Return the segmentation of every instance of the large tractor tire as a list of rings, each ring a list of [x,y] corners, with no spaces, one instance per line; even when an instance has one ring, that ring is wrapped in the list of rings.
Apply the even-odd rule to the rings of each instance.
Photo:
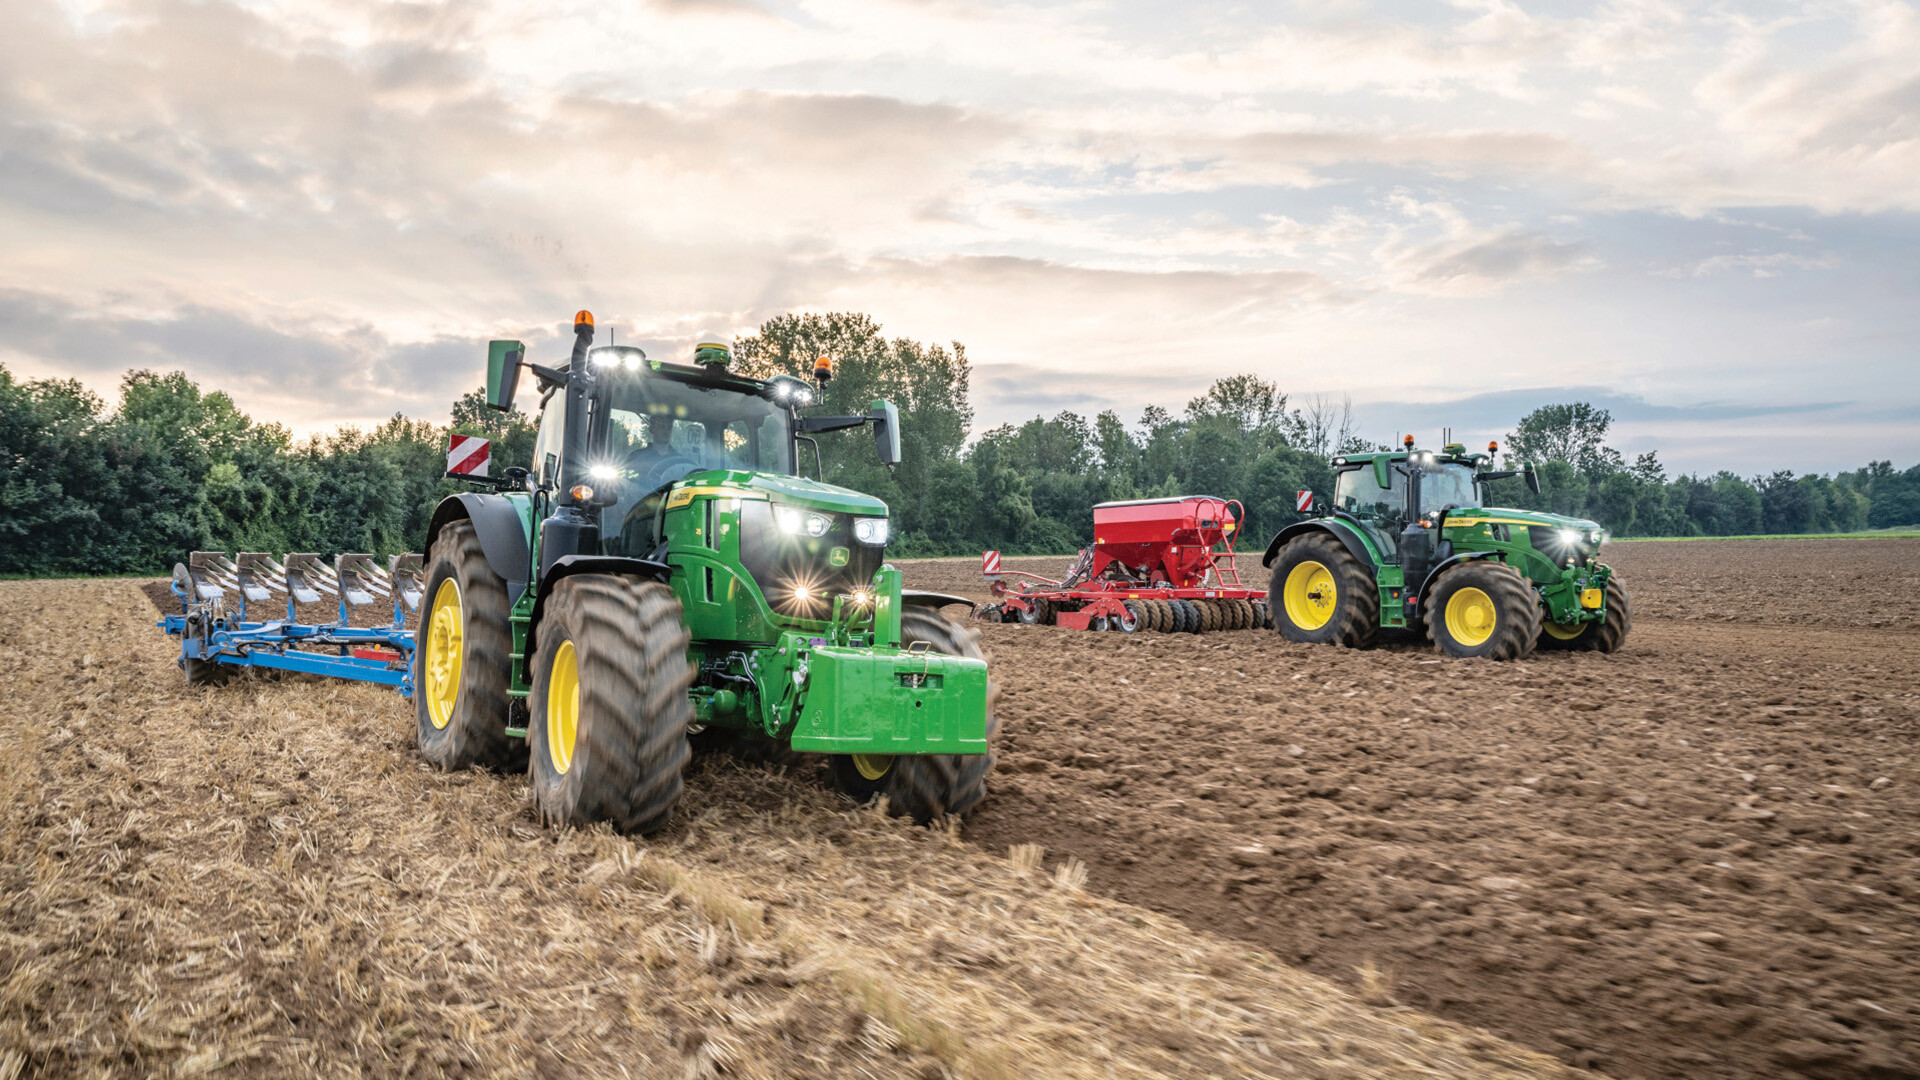
[[[635,584],[612,575],[583,574],[562,579],[555,587],[538,630],[529,719],[530,775],[537,810],[545,821],[568,826],[607,820],[621,832],[648,833],[664,826],[682,790],[682,773],[691,755],[688,736],[694,713],[687,690],[696,674],[685,656],[690,636],[683,623],[681,606],[666,586],[653,582]]]
[[[1024,625],[1049,625],[1053,623],[1054,608],[1052,602],[1042,599],[1034,599],[1029,601],[1032,610],[1016,611],[1016,621]]]
[[[1335,644],[1359,649],[1373,644],[1379,630],[1379,594],[1371,571],[1330,533],[1314,532],[1291,539],[1280,551],[1273,565],[1269,591],[1273,625],[1286,639],[1297,642]]]
[[[1543,620],[1537,645],[1540,649],[1557,650],[1615,652],[1623,645],[1631,625],[1630,601],[1623,584],[1616,578],[1610,577],[1605,586],[1604,597],[1605,618],[1601,621],[1565,625]]]
[[[423,757],[437,768],[450,771],[477,767],[506,770],[518,763],[518,749],[508,735],[510,699],[508,693],[512,645],[509,602],[504,582],[490,568],[471,522],[462,520],[447,524],[436,537],[430,556],[425,593],[427,605],[416,628],[413,673],[418,746]]]
[[[997,734],[996,708],[999,689],[989,679],[985,729],[989,753],[973,755],[832,755],[830,763],[837,790],[863,804],[885,794],[891,815],[908,816],[922,826],[944,817],[962,817],[985,797],[987,777],[993,766],[992,746]],[[925,642],[933,652],[986,660],[977,631],[949,622],[935,610],[911,607],[902,612],[902,646]]]
[[[1483,657],[1499,660],[1521,659],[1531,654],[1540,633],[1541,606],[1533,589],[1521,574],[1502,562],[1483,559],[1459,564],[1443,572],[1425,600],[1425,623],[1438,651],[1454,658]]]

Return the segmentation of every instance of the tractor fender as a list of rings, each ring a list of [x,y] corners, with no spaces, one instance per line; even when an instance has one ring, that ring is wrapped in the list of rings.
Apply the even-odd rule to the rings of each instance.
[[[978,606],[975,602],[966,598],[950,594],[918,590],[902,589],[900,594],[903,607],[916,606],[936,609],[951,605],[962,604],[967,605],[970,613]]]
[[[1365,566],[1371,569],[1377,566],[1377,560],[1363,541],[1349,525],[1334,519],[1321,519],[1293,524],[1280,531],[1268,546],[1262,560],[1263,567],[1271,567],[1281,547],[1288,541],[1298,536],[1317,531],[1324,531],[1335,535],[1351,553]]]
[[[519,512],[510,500],[501,495],[466,492],[447,497],[437,506],[431,521],[424,550],[430,553],[437,535],[446,524],[463,519],[470,520],[491,570],[505,582],[510,607],[519,601],[529,582],[530,552],[526,526]]]
[[[541,579],[537,596],[528,622],[525,660],[529,674],[545,603],[560,580],[579,574],[636,575],[663,583],[668,581],[673,571],[671,564],[649,559],[614,556],[568,555],[555,560]]]
[[[1418,590],[1414,595],[1423,603],[1431,588],[1438,580],[1441,574],[1448,569],[1465,562],[1486,559],[1495,557],[1499,553],[1491,551],[1479,551],[1457,554],[1434,566],[1423,579]]]

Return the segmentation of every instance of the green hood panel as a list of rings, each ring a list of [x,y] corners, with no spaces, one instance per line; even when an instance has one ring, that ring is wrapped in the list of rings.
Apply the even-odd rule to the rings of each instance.
[[[1469,527],[1480,524],[1502,524],[1590,530],[1600,528],[1597,522],[1535,511],[1501,508],[1463,508],[1448,512],[1446,527]]]
[[[733,470],[707,470],[690,474],[677,483],[675,488],[741,488],[762,493],[779,503],[800,505],[819,510],[877,516],[886,516],[887,505],[879,499],[848,489],[796,476]]]

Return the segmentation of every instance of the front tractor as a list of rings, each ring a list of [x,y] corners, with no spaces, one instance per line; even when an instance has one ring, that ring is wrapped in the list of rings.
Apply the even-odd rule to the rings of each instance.
[[[1606,535],[1594,521],[1484,505],[1489,481],[1521,475],[1536,494],[1540,487],[1534,469],[1490,470],[1497,443],[1484,454],[1469,454],[1461,444],[1448,444],[1439,453],[1417,450],[1410,435],[1403,451],[1348,455],[1333,459],[1336,480],[1331,505],[1321,505],[1319,517],[1287,527],[1272,540],[1262,562],[1272,570],[1269,598],[1275,629],[1292,641],[1365,647],[1386,627],[1425,631],[1440,652],[1456,657],[1523,658],[1538,648],[1615,652],[1625,640],[1632,621],[1628,595],[1618,576],[1596,557]]]
[[[592,347],[592,316],[581,312],[570,362],[555,369],[525,362],[519,342],[493,342],[488,373],[488,404],[509,410],[521,368],[532,371],[543,395],[531,468],[510,470],[509,491],[450,496],[432,518],[415,674],[419,748],[439,767],[498,766],[514,759],[524,737],[534,797],[545,818],[562,823],[606,822],[641,833],[661,826],[680,792],[690,735],[711,728],[797,751],[828,754],[840,790],[863,801],[885,794],[894,810],[923,821],[969,811],[984,795],[994,723],[987,667],[975,633],[942,617],[937,608],[966,599],[908,590],[884,557],[890,526],[884,502],[798,474],[799,449],[813,434],[871,424],[882,462],[893,466],[901,457],[898,411],[882,400],[863,416],[802,415],[813,388],[789,375],[762,381],[733,374],[725,342],[703,342],[688,365],[651,360],[635,346]],[[823,386],[832,369],[824,357],[814,371]]]
[[[984,797],[994,730],[993,693],[977,633],[938,612],[966,599],[904,589],[899,572],[883,561],[891,524],[881,500],[799,475],[799,449],[819,433],[871,425],[883,464],[900,460],[899,414],[884,400],[859,416],[807,415],[814,388],[790,375],[761,380],[733,374],[725,342],[702,342],[688,364],[652,360],[635,346],[594,347],[591,315],[578,314],[571,360],[552,368],[528,362],[520,342],[491,343],[486,402],[507,412],[524,371],[537,378],[541,415],[531,463],[488,480],[484,441],[453,435],[448,474],[495,488],[448,496],[430,519],[427,556],[394,556],[384,571],[368,554],[320,555],[198,552],[174,576],[183,611],[160,622],[183,642],[180,662],[190,685],[220,682],[237,667],[277,668],[387,684],[414,699],[419,750],[440,769],[527,767],[539,812],[553,823],[609,822],[623,831],[650,832],[668,821],[697,734],[827,755],[839,790],[863,802],[885,795],[892,810],[922,822],[966,813]],[[296,617],[327,595],[339,596],[338,617],[307,624]],[[392,603],[393,622],[372,627],[353,609]],[[276,594],[287,594],[285,618],[249,618]],[[821,357],[814,376],[824,386],[832,363]]]

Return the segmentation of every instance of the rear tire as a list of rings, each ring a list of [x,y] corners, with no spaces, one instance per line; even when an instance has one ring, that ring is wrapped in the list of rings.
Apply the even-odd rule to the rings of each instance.
[[[832,755],[831,766],[837,790],[863,804],[880,794],[887,795],[890,815],[908,816],[923,826],[943,817],[962,817],[986,796],[986,780],[994,761],[992,749],[997,733],[996,707],[999,690],[990,678],[988,682],[985,731],[989,752],[975,755],[895,755],[879,770],[875,758],[858,759],[855,755]],[[925,641],[933,652],[986,660],[977,631],[950,622],[935,611],[911,607],[901,613],[902,648]]]
[[[180,662],[188,687],[221,685],[228,681],[234,670],[232,666],[212,660],[189,657],[183,653]],[[204,641],[211,636],[211,618],[202,612],[186,615],[183,639],[193,638]]]
[[[517,762],[517,748],[507,735],[512,637],[505,583],[490,569],[471,521],[461,520],[447,524],[434,539],[423,598],[426,604],[416,627],[413,670],[418,746],[423,758],[441,770],[451,771],[479,767],[504,771]]]
[[[1522,575],[1504,563],[1484,559],[1459,564],[1445,571],[1424,601],[1426,626],[1438,652],[1455,658],[1484,657],[1496,660],[1521,659],[1531,654],[1540,632],[1541,607],[1536,593]]]
[[[1284,637],[1294,642],[1336,644],[1359,649],[1373,644],[1379,629],[1379,596],[1372,572],[1331,533],[1314,532],[1289,540],[1274,561],[1268,594],[1273,624]]]
[[[583,574],[563,579],[553,588],[539,632],[529,719],[530,772],[535,804],[544,821],[568,826],[607,820],[621,832],[648,833],[664,826],[682,790],[682,773],[690,757],[688,734],[694,714],[687,690],[695,674],[685,655],[690,638],[679,604],[667,587],[654,581],[635,584],[611,575]]]

